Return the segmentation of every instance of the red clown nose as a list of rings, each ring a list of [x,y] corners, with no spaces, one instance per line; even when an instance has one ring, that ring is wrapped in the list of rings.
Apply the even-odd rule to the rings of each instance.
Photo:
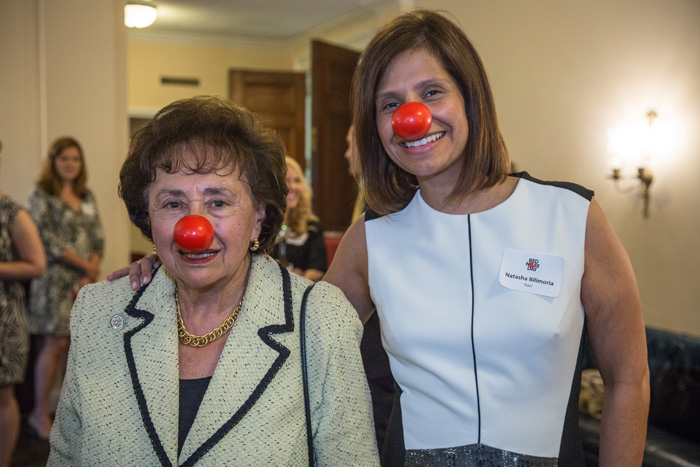
[[[397,108],[392,117],[392,127],[396,135],[406,140],[413,141],[422,138],[429,131],[432,121],[432,117],[429,108],[425,105],[419,102],[408,102]]]
[[[211,244],[214,238],[214,231],[212,225],[206,218],[196,215],[189,215],[180,219],[176,224],[174,230],[174,240],[181,248],[189,252],[197,253],[206,250]]]

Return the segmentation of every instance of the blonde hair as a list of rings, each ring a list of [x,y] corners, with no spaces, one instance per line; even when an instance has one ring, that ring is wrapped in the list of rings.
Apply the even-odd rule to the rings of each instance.
[[[287,156],[286,158],[287,168],[291,167],[296,170],[300,177],[302,186],[299,200],[295,208],[288,208],[285,217],[285,221],[289,230],[296,235],[302,235],[308,231],[308,221],[317,221],[320,219],[313,213],[312,204],[313,190],[309,185],[300,166],[297,161]]]

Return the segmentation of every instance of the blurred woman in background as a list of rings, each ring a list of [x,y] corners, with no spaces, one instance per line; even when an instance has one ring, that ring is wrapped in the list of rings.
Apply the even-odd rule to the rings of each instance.
[[[20,411],[14,392],[14,385],[22,383],[24,378],[29,350],[29,337],[27,331],[25,289],[22,282],[42,275],[46,267],[46,258],[37,229],[28,212],[10,198],[0,191],[0,467],[9,466],[20,428]]]
[[[39,228],[41,239],[47,254],[48,266],[45,276],[33,280],[30,288],[29,315],[29,333],[45,336],[35,364],[35,404],[27,422],[40,439],[47,439],[52,425],[49,409],[50,392],[58,373],[63,374],[69,345],[69,317],[75,295],[82,285],[97,281],[104,244],[102,228],[94,195],[86,186],[87,176],[83,151],[78,141],[67,136],[56,140],[52,145],[36,187],[30,197],[30,211]]]
[[[327,268],[327,255],[322,225],[312,209],[312,199],[313,193],[299,164],[292,158],[286,156],[287,170],[286,181],[289,191],[287,197],[287,207],[283,226],[278,237],[274,252],[273,257],[296,273],[315,282],[321,279]]]

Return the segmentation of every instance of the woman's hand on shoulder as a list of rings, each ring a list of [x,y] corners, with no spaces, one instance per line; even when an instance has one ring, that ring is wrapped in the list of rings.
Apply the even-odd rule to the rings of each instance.
[[[159,267],[161,263],[158,257],[155,253],[147,255],[139,260],[132,263],[128,266],[113,272],[107,276],[107,281],[113,281],[128,275],[130,279],[132,290],[137,290],[142,284],[147,284],[151,281],[153,270]]]
[[[364,214],[354,222],[343,236],[330,267],[323,280],[340,288],[356,310],[363,323],[367,321],[374,311],[374,305],[369,294],[368,275],[368,262],[364,220]]]

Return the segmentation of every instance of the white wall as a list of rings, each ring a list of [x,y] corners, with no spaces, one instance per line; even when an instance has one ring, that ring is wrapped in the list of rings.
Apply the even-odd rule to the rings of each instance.
[[[0,5],[0,49],[2,56],[0,95],[0,137],[4,146],[0,159],[0,189],[23,204],[34,185],[49,144],[57,137],[67,134],[76,137],[83,145],[88,173],[88,184],[95,193],[105,230],[106,249],[102,267],[103,275],[126,264],[129,260],[128,221],[125,208],[117,195],[118,172],[127,149],[126,76],[126,41],[123,23],[123,2],[119,0],[100,1],[84,0],[3,0]]]
[[[42,158],[41,128],[40,121],[38,53],[38,13],[37,2],[17,0],[0,1],[0,57],[2,61],[0,68],[0,137],[3,147],[0,157],[0,190],[24,204],[39,172]]]
[[[700,3],[696,0],[596,0],[581,2],[553,0],[522,1],[508,0],[437,0],[429,2],[431,7],[450,11],[468,34],[482,56],[492,84],[504,136],[516,165],[539,178],[575,181],[593,190],[626,248],[636,270],[646,321],[649,325],[700,335],[700,248],[697,240],[700,229],[700,184],[697,180],[700,164]],[[642,218],[640,200],[633,194],[617,194],[608,176],[607,130],[641,119],[653,108],[660,118],[675,120],[679,125],[678,149],[665,160],[651,163],[655,178],[651,188],[650,218]]]

